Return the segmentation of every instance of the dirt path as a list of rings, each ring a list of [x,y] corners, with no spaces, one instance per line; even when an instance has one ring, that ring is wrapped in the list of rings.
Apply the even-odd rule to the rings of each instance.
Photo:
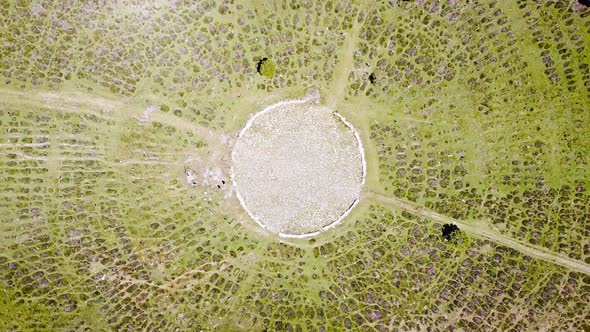
[[[216,144],[222,133],[200,126],[194,124],[170,114],[158,111],[146,111],[146,107],[142,107],[133,103],[104,98],[100,96],[77,92],[31,91],[17,91],[12,89],[0,88],[0,104],[17,105],[33,105],[37,107],[72,113],[90,114],[105,119],[135,119],[141,123],[149,121],[157,121],[174,127],[180,129],[191,131],[206,140],[207,142]]]
[[[370,191],[369,196],[376,201],[399,208],[415,215],[423,217],[443,223],[449,223],[456,224],[459,228],[472,235],[479,238],[489,240],[498,244],[511,248],[529,256],[562,266],[575,271],[588,275],[590,275],[590,265],[563,255],[552,252],[545,248],[532,245],[506,236],[496,231],[491,229],[488,225],[480,223],[476,225],[442,215],[407,201]]]
[[[333,82],[326,99],[326,106],[337,111],[336,107],[340,103],[344,101],[344,99],[348,82],[348,77],[354,66],[354,53],[357,47],[357,43],[362,23],[359,23],[357,19],[354,19],[352,30],[344,35],[345,39],[344,45],[341,49],[339,56],[340,61],[338,62],[334,71]]]

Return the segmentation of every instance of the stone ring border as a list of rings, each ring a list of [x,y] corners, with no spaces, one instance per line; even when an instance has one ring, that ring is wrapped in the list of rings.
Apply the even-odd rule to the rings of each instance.
[[[344,213],[336,220],[316,231],[302,234],[298,234],[278,233],[270,231],[267,227],[258,220],[247,207],[241,194],[238,189],[238,185],[234,176],[235,146],[232,150],[231,157],[230,177],[235,190],[236,195],[240,203],[248,215],[261,227],[270,233],[277,234],[281,237],[286,238],[306,238],[315,236],[340,224],[350,213],[360,201],[360,194]],[[301,99],[296,99],[279,102],[271,105],[258,112],[249,119],[244,127],[240,131],[238,135],[238,139],[251,127],[255,119],[264,114],[277,107],[290,104],[302,104],[310,102],[318,103],[319,99],[312,97],[308,97]],[[352,132],[357,141],[362,164],[362,168],[361,191],[366,181],[367,168],[365,155],[363,145],[358,131],[338,112],[332,111],[332,114],[345,124]]]

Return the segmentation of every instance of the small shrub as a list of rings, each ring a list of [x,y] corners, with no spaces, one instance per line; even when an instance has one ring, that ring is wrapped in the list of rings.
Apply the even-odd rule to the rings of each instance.
[[[276,64],[271,60],[265,57],[260,60],[257,64],[257,70],[259,74],[267,77],[271,80],[276,71]]]

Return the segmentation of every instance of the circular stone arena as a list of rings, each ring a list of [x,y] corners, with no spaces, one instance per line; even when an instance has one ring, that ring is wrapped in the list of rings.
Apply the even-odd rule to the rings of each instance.
[[[296,100],[275,104],[254,115],[248,122],[240,134],[232,154],[232,178],[241,204],[252,218],[263,228],[285,237],[301,237],[312,236],[339,223],[357,203],[365,177],[366,169],[362,145],[358,134],[354,129],[342,116],[328,108],[303,100]]]

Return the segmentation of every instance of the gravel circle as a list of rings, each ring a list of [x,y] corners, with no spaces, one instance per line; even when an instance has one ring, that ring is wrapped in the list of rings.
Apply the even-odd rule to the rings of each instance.
[[[272,105],[252,117],[240,133],[232,154],[232,178],[240,202],[251,217],[261,226],[270,231],[286,237],[303,237],[315,235],[322,231],[339,223],[358,202],[361,189],[364,183],[366,169],[362,145],[357,132],[342,116],[328,108],[305,100],[296,100]]]

